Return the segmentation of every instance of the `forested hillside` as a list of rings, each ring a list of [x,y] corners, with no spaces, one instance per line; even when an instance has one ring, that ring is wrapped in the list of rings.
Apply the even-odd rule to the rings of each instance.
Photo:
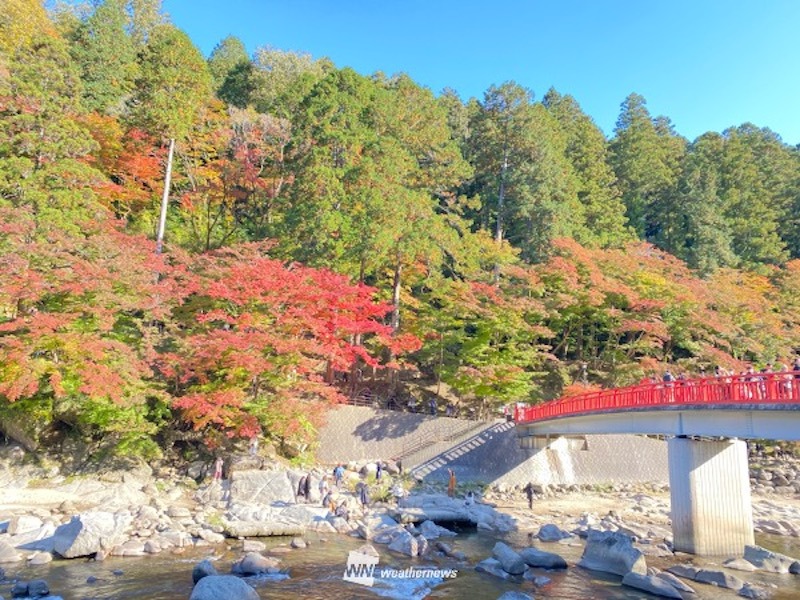
[[[447,401],[491,411],[509,402],[549,400],[576,382],[607,386],[632,383],[674,364],[678,372],[789,361],[800,346],[800,155],[774,132],[746,123],[690,141],[678,136],[667,117],[650,115],[644,98],[634,93],[623,100],[614,136],[608,139],[574,98],[550,88],[540,98],[511,81],[492,86],[481,98],[463,101],[453,89],[436,94],[403,75],[363,75],[331,61],[263,46],[250,55],[235,36],[222,40],[208,58],[161,14],[160,0],[103,0],[93,10],[61,8],[48,13],[38,0],[7,0],[0,13],[0,431],[27,444],[74,434],[125,453],[156,454],[176,436],[192,431],[211,445],[261,432],[278,440],[311,440],[325,406],[364,391],[402,397],[412,389],[447,390]],[[164,251],[157,252],[155,239],[170,138],[176,142]]]

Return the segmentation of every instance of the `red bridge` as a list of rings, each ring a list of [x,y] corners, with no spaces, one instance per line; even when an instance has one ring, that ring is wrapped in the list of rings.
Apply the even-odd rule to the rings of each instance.
[[[754,543],[748,460],[745,439],[800,440],[800,373],[778,372],[663,382],[586,393],[527,408],[518,408],[515,413],[517,431],[522,447],[534,450],[550,447],[552,436],[613,433],[666,435],[670,477],[671,515],[675,550],[704,555],[742,555],[745,545]],[[633,462],[641,457],[631,456]]]
[[[549,434],[629,433],[796,440],[800,439],[800,372],[779,372],[703,378],[644,384],[628,387],[589,392],[530,407],[516,409],[515,418],[520,436]]]

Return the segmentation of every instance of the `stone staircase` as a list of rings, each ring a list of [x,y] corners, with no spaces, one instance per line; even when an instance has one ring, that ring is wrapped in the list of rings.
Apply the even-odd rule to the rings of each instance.
[[[430,444],[409,455],[403,463],[414,476],[421,478],[445,466],[450,462],[485,444],[495,434],[514,427],[514,423],[503,420],[496,420],[489,422],[481,422],[466,428],[461,432]]]

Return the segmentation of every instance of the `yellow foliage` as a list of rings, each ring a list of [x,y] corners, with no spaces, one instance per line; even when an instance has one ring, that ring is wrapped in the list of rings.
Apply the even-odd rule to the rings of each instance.
[[[47,35],[56,35],[55,29],[40,1],[41,0],[0,0],[0,52],[10,56],[14,54],[17,50],[30,44],[34,36],[42,34]]]

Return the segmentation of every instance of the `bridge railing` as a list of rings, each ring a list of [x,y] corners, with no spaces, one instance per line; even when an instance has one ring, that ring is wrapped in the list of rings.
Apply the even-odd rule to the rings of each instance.
[[[725,404],[749,404],[761,402],[776,403],[800,403],[800,372],[776,372],[701,378],[642,384],[628,387],[603,390],[568,397],[531,407],[516,407],[515,412],[515,422],[527,422],[600,411],[664,407],[679,405]]]

